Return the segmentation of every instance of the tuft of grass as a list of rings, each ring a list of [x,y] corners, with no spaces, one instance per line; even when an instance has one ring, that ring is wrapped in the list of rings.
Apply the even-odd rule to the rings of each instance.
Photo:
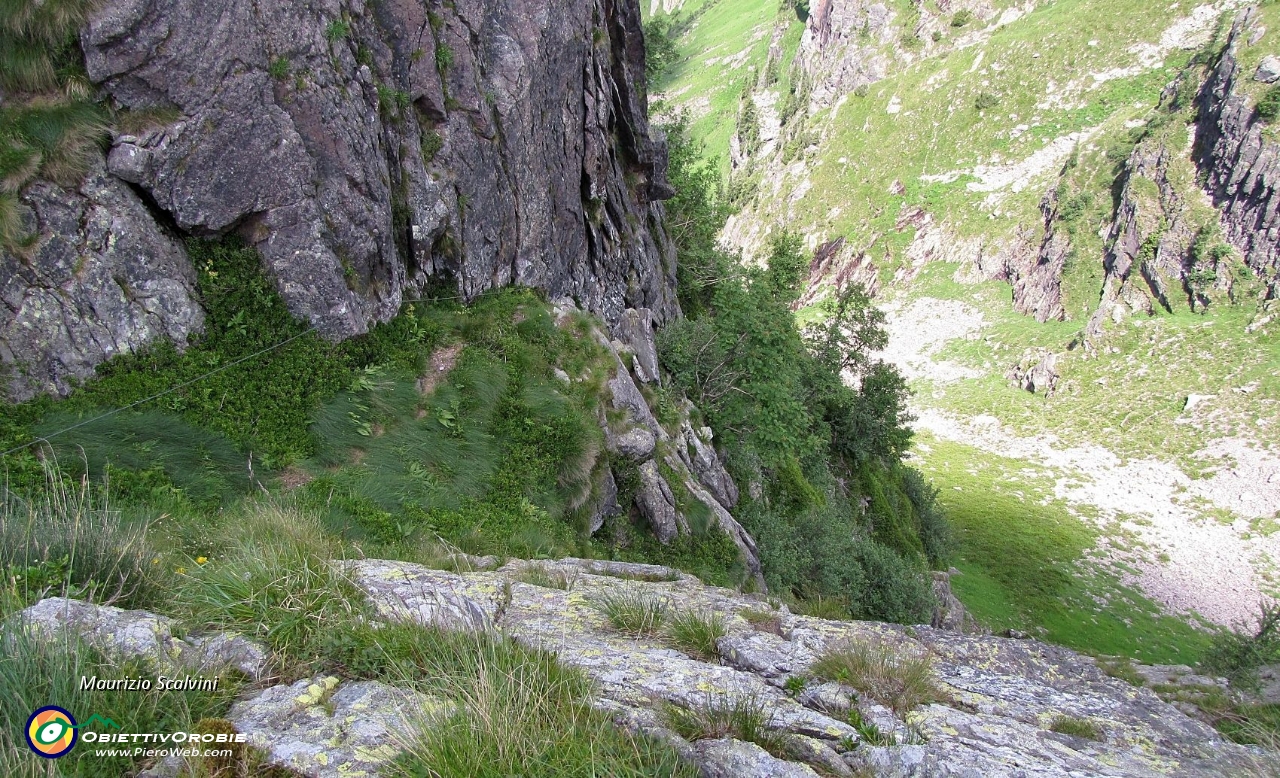
[[[238,632],[265,641],[278,653],[290,660],[289,669],[300,676],[307,674],[307,663],[317,660],[320,637],[341,625],[358,621],[366,606],[353,585],[333,567],[331,545],[323,538],[318,521],[313,516],[275,502],[248,503],[235,531],[239,534],[226,557],[194,568],[177,589],[177,605],[191,624]]]
[[[850,708],[848,714],[848,723],[856,729],[862,742],[874,746],[893,746],[898,745],[896,738],[892,733],[883,733],[875,723],[865,720],[860,709],[855,706]]]
[[[847,685],[891,708],[901,716],[914,708],[944,698],[936,684],[930,654],[905,647],[897,648],[880,641],[851,641],[843,645],[828,649],[821,654],[810,670],[815,676]]]
[[[571,591],[577,583],[580,574],[575,570],[572,574],[562,570],[549,570],[539,565],[528,565],[516,575],[516,580],[535,586]]]
[[[673,644],[692,657],[706,661],[715,660],[719,655],[717,640],[727,634],[725,620],[719,613],[679,609],[670,616],[667,627],[667,634]]]
[[[738,613],[743,618],[756,630],[781,635],[782,624],[780,615],[776,610],[754,609],[744,609]]]
[[[808,678],[802,675],[790,675],[784,683],[783,689],[790,695],[795,696],[802,692],[808,684]]]
[[[668,702],[662,710],[662,721],[674,732],[689,741],[730,738],[757,744],[775,756],[787,758],[787,749],[783,734],[772,727],[773,720],[765,702],[752,695],[726,695],[718,698],[709,697],[700,704],[686,708]]]
[[[454,635],[446,639],[428,641],[433,650],[420,667],[425,676],[438,680],[441,691],[457,704],[456,712],[426,720],[403,752],[383,773],[400,778],[505,778],[512,775],[532,776],[605,775],[632,778],[661,775],[693,778],[698,771],[682,762],[674,750],[643,735],[629,733],[615,726],[608,715],[592,708],[593,687],[579,671],[561,665],[552,654],[525,648],[512,642],[484,637]]]
[[[1122,680],[1134,686],[1145,686],[1147,682],[1145,677],[1138,673],[1133,664],[1132,660],[1127,657],[1108,657],[1099,659],[1098,666],[1106,675]]]
[[[25,497],[0,486],[0,567],[13,607],[23,607],[47,596],[64,596],[129,607],[143,607],[166,600],[169,578],[164,565],[158,564],[159,553],[149,544],[145,526],[125,526],[119,513],[110,509],[103,490],[94,488],[87,479],[68,483],[54,467],[46,467],[47,488]]]
[[[350,32],[350,24],[345,20],[335,20],[327,25],[325,31],[326,38],[331,42],[337,41],[347,37]]]
[[[815,595],[809,598],[796,600],[792,607],[794,611],[802,615],[830,620],[850,620],[850,604],[847,598],[830,596]]]
[[[1051,722],[1049,727],[1051,731],[1075,737],[1096,741],[1103,741],[1103,732],[1100,726],[1094,721],[1090,719],[1058,714]]]
[[[1280,84],[1269,88],[1259,99],[1256,105],[1256,111],[1259,117],[1268,122],[1272,122],[1278,117],[1280,117]]]
[[[670,608],[669,600],[653,598],[636,588],[628,587],[621,587],[604,594],[592,602],[593,606],[604,615],[612,626],[621,632],[636,637],[654,635],[661,631],[667,620]]]
[[[277,80],[283,80],[288,77],[291,71],[291,67],[289,61],[286,57],[281,56],[273,59],[269,64],[268,69],[268,74],[273,78]]]

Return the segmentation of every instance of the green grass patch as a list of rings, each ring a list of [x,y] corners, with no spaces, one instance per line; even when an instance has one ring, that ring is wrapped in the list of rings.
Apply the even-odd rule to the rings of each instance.
[[[1148,662],[1182,663],[1195,661],[1208,643],[1209,635],[1183,620],[1162,614],[1160,607],[1091,564],[1086,555],[1096,543],[1097,531],[1052,495],[1052,474],[1025,474],[1026,463],[982,452],[972,447],[939,440],[923,433],[918,440],[927,447],[920,467],[940,489],[939,500],[950,518],[959,544],[954,565],[964,574],[952,578],[952,588],[978,620],[997,630],[1017,629],[1084,652],[1130,657]]]

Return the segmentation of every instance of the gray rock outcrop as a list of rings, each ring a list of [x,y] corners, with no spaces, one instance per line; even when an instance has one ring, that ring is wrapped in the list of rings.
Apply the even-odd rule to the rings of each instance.
[[[1211,728],[1143,689],[1103,674],[1094,659],[1039,642],[864,622],[836,622],[775,611],[775,624],[763,624],[757,614],[771,610],[759,597],[702,585],[695,578],[650,566],[567,559],[554,562],[513,562],[496,572],[461,575],[431,571],[409,563],[361,561],[363,587],[378,604],[388,590],[385,585],[368,586],[373,572],[386,583],[407,580],[457,596],[472,597],[502,631],[520,643],[554,652],[563,663],[581,669],[597,684],[599,707],[612,712],[616,719],[670,741],[676,736],[662,725],[660,711],[665,704],[694,709],[749,697],[764,708],[768,729],[789,740],[786,752],[770,754],[753,744],[725,739],[702,740],[678,749],[710,775],[789,775],[842,774],[824,761],[834,756],[850,770],[895,775],[1179,776],[1243,775],[1266,765],[1263,753],[1226,742]],[[931,656],[938,698],[902,716],[873,700],[867,691],[808,679],[818,655],[851,643],[890,645],[895,653]],[[636,638],[617,632],[593,603],[605,594],[622,592],[667,603],[669,608],[722,615],[728,633],[718,641],[720,662],[703,662],[674,647],[663,634]],[[1051,722],[1058,716],[1090,719],[1103,731],[1101,741],[1084,740],[1052,731]],[[573,582],[568,591],[524,584],[521,573],[531,563]],[[847,721],[850,708],[854,707],[895,745],[869,743]],[[803,690],[793,698],[785,689],[788,679],[804,679]],[[413,608],[383,608],[379,611],[412,614]]]
[[[241,635],[223,632],[201,634],[180,638],[172,633],[177,622],[172,618],[141,610],[129,610],[60,597],[48,597],[12,616],[32,635],[45,639],[65,640],[73,636],[114,659],[141,659],[158,670],[188,672],[237,670],[256,680],[264,676],[268,668],[269,654],[264,646]]]
[[[1280,143],[1269,139],[1265,133],[1268,124],[1256,111],[1253,99],[1241,93],[1238,83],[1247,80],[1252,74],[1240,72],[1237,56],[1240,47],[1259,22],[1257,8],[1251,8],[1238,14],[1221,57],[1200,92],[1201,107],[1196,136],[1196,161],[1208,184],[1207,189],[1221,213],[1221,223],[1225,237],[1244,254],[1245,263],[1269,284],[1268,297],[1280,297]]]
[[[79,382],[93,375],[96,366],[112,356],[137,350],[163,338],[181,344],[203,325],[204,315],[195,298],[195,274],[181,241],[158,224],[140,197],[128,185],[110,175],[100,166],[75,189],[66,189],[48,182],[38,182],[23,192],[22,201],[29,210],[37,242],[20,256],[0,250],[0,395],[18,402],[42,393],[66,394]]]
[[[399,689],[377,681],[342,682],[335,676],[299,680],[294,684],[273,686],[233,705],[227,717],[251,745],[265,752],[270,763],[285,767],[309,778],[343,778],[378,775],[380,767],[400,752],[398,745],[433,716],[445,716],[455,708],[448,703],[411,690]]]
[[[510,640],[555,654],[559,662],[582,672],[594,685],[592,706],[609,714],[620,727],[653,735],[709,776],[901,775],[949,777],[1033,775],[1041,778],[1275,775],[1275,755],[1225,741],[1213,728],[1159,698],[1153,691],[1104,674],[1096,659],[1035,641],[869,622],[834,621],[796,615],[762,597],[704,585],[696,578],[664,566],[569,558],[510,562],[493,571],[450,573],[400,561],[368,559],[334,562],[373,606],[375,623],[416,622],[447,630],[473,631],[478,623],[493,627],[486,639]],[[428,695],[393,683],[319,676],[267,687],[249,684],[226,717],[271,763],[312,778],[378,774],[420,731],[467,712],[465,700]],[[71,614],[60,627],[98,645],[131,646],[145,653],[167,641],[169,618],[54,598],[27,610],[43,624],[51,614]],[[815,677],[814,664],[824,654],[862,647],[884,652],[890,663],[908,655],[926,660],[930,686],[925,701],[911,707],[880,681],[847,685]],[[712,659],[686,650],[665,631],[639,636],[612,627],[601,601],[616,596],[662,604],[671,612],[717,615],[724,625]],[[672,729],[671,707],[708,717],[731,706],[748,706],[762,726],[755,736],[728,727],[688,742]],[[1184,667],[1137,667],[1151,682],[1218,685]],[[1099,732],[1097,741],[1059,733],[1054,723],[1063,717],[1090,722]],[[435,604],[447,601],[467,618],[442,619]],[[148,775],[176,775],[159,762]]]
[[[73,193],[39,182],[21,193],[41,237],[29,257],[0,256],[0,355],[16,400],[49,391],[64,393],[109,357],[167,339],[180,345],[203,325],[189,262],[177,237],[237,235],[257,249],[290,310],[333,339],[349,337],[393,316],[429,279],[449,278],[466,299],[498,286],[521,284],[575,299],[616,328],[629,308],[642,318],[624,329],[643,330],[676,314],[674,252],[664,230],[660,200],[674,194],[666,180],[666,148],[648,127],[641,21],[637,1],[367,3],[363,0],[257,4],[243,0],[214,4],[185,0],[109,0],[96,5],[80,37],[89,76],[112,108],[152,119],[151,128],[114,133],[106,167]],[[645,381],[657,377],[650,347],[636,346]]]

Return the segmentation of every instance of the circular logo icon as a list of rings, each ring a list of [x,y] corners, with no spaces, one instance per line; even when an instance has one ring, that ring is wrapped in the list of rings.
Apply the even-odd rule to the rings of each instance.
[[[34,711],[28,720],[25,732],[27,744],[33,752],[45,758],[53,759],[63,756],[71,750],[77,740],[76,719],[65,709],[55,706],[45,706]]]

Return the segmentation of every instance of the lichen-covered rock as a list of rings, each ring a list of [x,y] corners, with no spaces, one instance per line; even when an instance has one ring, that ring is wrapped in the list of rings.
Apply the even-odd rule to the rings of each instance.
[[[126,184],[106,174],[100,166],[75,190],[40,181],[23,192],[21,200],[30,209],[36,242],[21,258],[0,248],[0,397],[19,402],[42,393],[66,394],[79,382],[92,376],[97,365],[112,356],[136,351],[164,339],[184,346],[189,335],[203,328],[204,312],[196,302],[195,274],[181,241],[160,227],[139,197]]]
[[[501,595],[499,590],[450,574],[419,566],[409,566],[378,560],[350,560],[341,566],[356,584],[364,589],[381,617],[396,621],[409,620],[450,630],[484,633],[492,628],[492,618],[496,612]]]
[[[853,772],[869,770],[878,775],[960,776],[1019,775],[1052,776],[1203,776],[1265,774],[1262,753],[1224,741],[1216,731],[1161,700],[1151,691],[1105,675],[1092,658],[1039,642],[878,623],[827,621],[776,610],[774,623],[755,628],[740,613],[768,608],[756,597],[700,584],[696,579],[663,567],[567,558],[556,562],[511,563],[494,572],[450,574],[397,562],[366,562],[357,580],[376,602],[405,581],[487,604],[493,593],[509,591],[510,599],[490,612],[496,628],[523,644],[554,652],[563,663],[582,669],[596,684],[600,706],[621,724],[672,741],[708,775],[814,775],[813,767],[834,775],[846,774],[831,761],[836,756]],[[900,652],[931,656],[939,700],[900,715],[862,690],[810,678],[816,657],[852,641],[877,642]],[[722,615],[728,633],[718,641],[719,662],[699,661],[658,635],[635,637],[615,631],[595,604],[604,594],[623,592],[665,602],[669,608]],[[664,727],[662,710],[666,703],[696,710],[747,698],[760,705],[773,729],[796,750],[783,760],[751,744],[715,739],[686,744]],[[1097,742],[1054,732],[1050,726],[1059,715],[1088,719],[1102,730]],[[523,582],[521,572],[528,563],[563,573],[569,589],[545,588]],[[847,717],[854,706],[892,745],[866,744]],[[781,687],[797,675],[810,681],[794,697]],[[413,608],[384,611],[399,618],[413,618]]]
[[[653,452],[656,445],[656,437],[647,429],[640,427],[634,427],[617,436],[608,436],[607,440],[610,450],[634,460],[642,460],[648,458]]]
[[[264,645],[234,633],[210,633],[182,639],[173,635],[174,619],[142,610],[129,610],[60,597],[50,597],[27,608],[14,616],[35,635],[55,639],[78,638],[107,655],[119,659],[141,659],[162,670],[215,673],[231,669],[238,670],[254,680],[262,678],[268,668],[269,654]]]
[[[964,632],[978,632],[978,625],[959,599],[953,593],[950,581],[951,573],[936,571],[932,573],[932,587],[935,603],[930,623],[934,628]]]
[[[643,463],[639,468],[640,483],[635,497],[636,505],[649,524],[654,535],[662,543],[670,543],[682,530],[687,533],[688,529],[683,516],[677,511],[675,499],[669,486],[652,459]]]
[[[235,667],[250,678],[259,679],[265,674],[270,656],[264,646],[257,642],[235,633],[220,632],[206,635],[199,635],[188,638],[191,648],[185,658],[187,664],[196,668],[214,668]]]
[[[703,740],[696,745],[704,778],[817,778],[817,773],[807,766],[776,758],[756,744],[731,739]]]
[[[270,763],[291,769],[309,778],[346,778],[377,775],[380,766],[396,756],[417,727],[427,726],[432,718],[453,712],[453,706],[420,693],[399,689],[374,681],[340,683],[336,677],[319,677],[269,688],[232,706],[227,718],[248,738],[248,743],[266,752]]]

